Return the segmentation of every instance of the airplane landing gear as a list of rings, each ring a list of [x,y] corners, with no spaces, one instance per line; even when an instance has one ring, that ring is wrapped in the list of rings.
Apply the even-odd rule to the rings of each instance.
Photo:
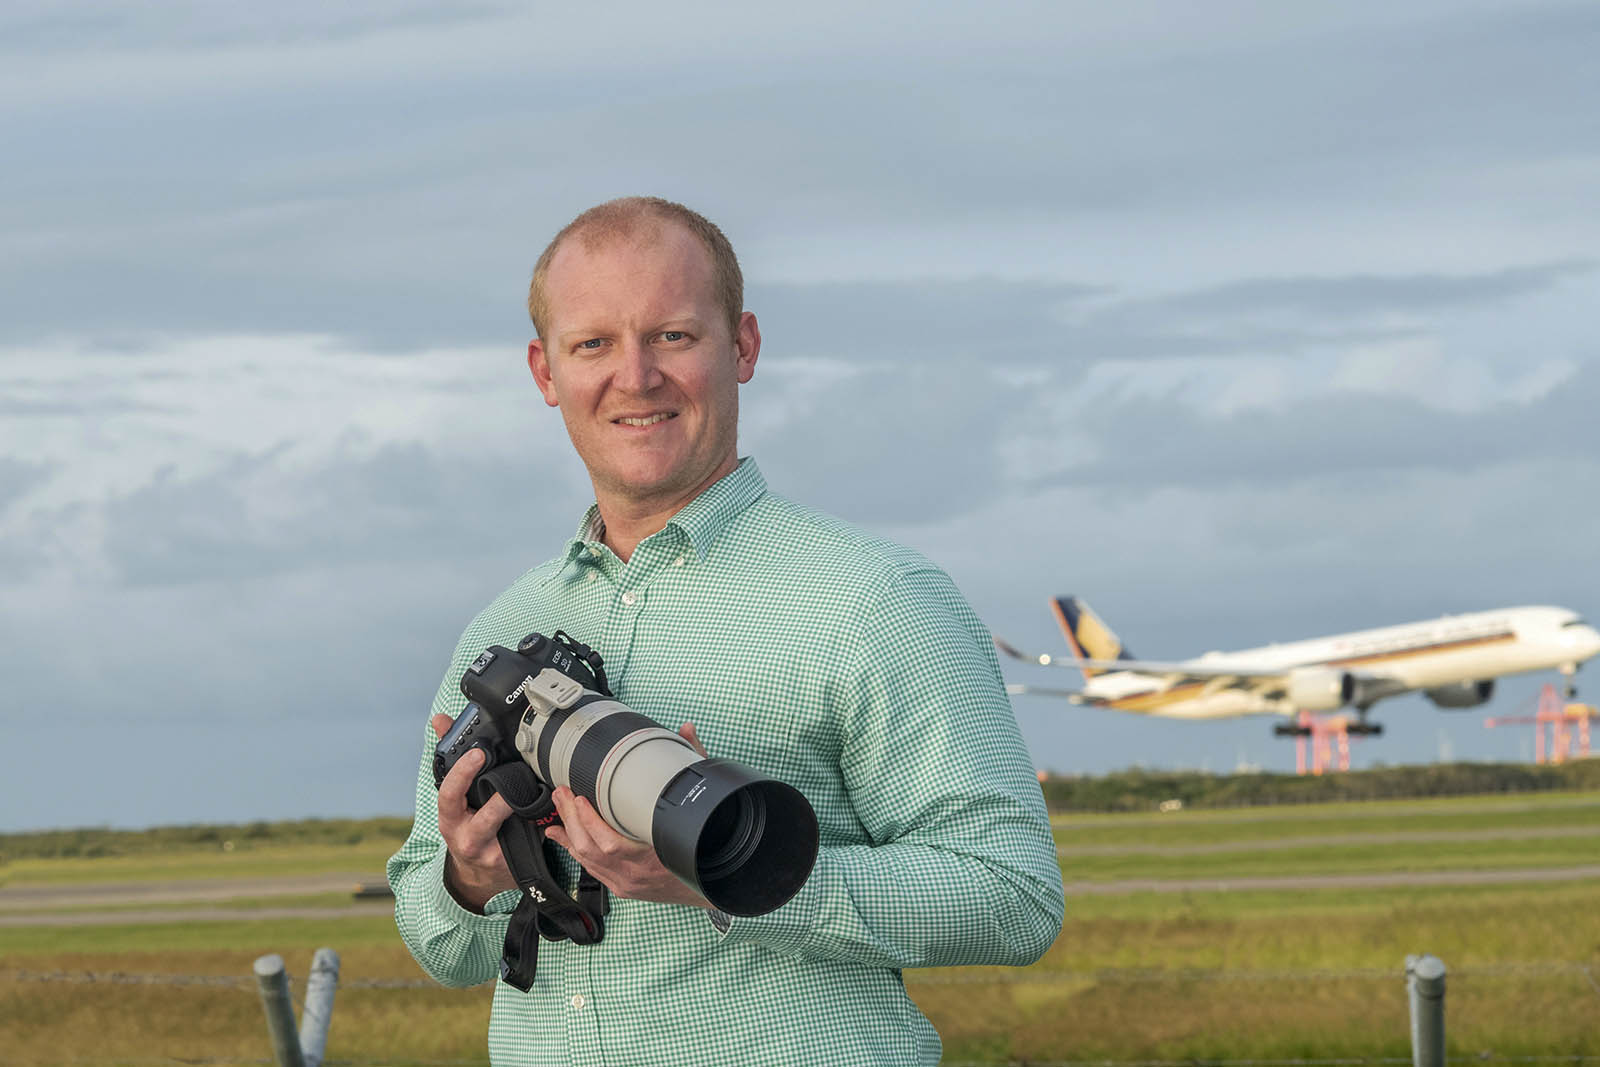
[[[1356,717],[1343,714],[1320,716],[1304,711],[1299,712],[1293,721],[1275,724],[1273,730],[1275,736],[1296,738],[1297,773],[1321,775],[1328,769],[1349,770],[1349,736],[1380,736],[1383,732],[1383,725],[1366,720],[1367,708],[1358,708]]]

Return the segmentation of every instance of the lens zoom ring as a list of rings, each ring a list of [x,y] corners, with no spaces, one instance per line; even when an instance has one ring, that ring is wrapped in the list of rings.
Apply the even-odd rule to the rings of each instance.
[[[536,768],[541,778],[553,788],[558,784],[550,766],[550,755],[556,738],[569,718],[587,701],[581,701],[578,705],[553,712],[543,725],[537,745],[536,758]]]
[[[660,727],[655,721],[639,713],[628,711],[609,715],[590,726],[576,742],[569,764],[569,778],[573,792],[597,803],[596,788],[600,767],[613,747],[625,737],[639,730]]]

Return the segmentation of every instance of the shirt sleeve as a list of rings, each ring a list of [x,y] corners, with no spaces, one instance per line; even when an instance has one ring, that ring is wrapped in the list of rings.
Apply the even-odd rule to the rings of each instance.
[[[840,679],[836,711],[842,746],[840,770],[850,802],[869,840],[862,844],[822,845],[813,873],[794,899],[764,916],[731,918],[723,943],[756,943],[792,956],[904,968],[943,965],[1029,965],[1043,955],[1060,932],[1064,911],[1062,878],[1038,780],[1010,707],[988,632],[944,573],[933,566],[903,572],[865,612],[855,665]]]
[[[431,977],[446,986],[467,987],[497,978],[509,916],[517,901],[517,893],[508,891],[491,898],[482,916],[462,908],[444,885],[446,847],[438,829],[436,793],[432,771],[432,754],[438,738],[430,725],[425,725],[425,744],[416,787],[416,809],[412,830],[406,842],[387,863],[387,877],[395,895],[397,928],[413,956]],[[448,673],[433,704],[433,713],[457,714],[460,709],[451,706],[459,670]]]

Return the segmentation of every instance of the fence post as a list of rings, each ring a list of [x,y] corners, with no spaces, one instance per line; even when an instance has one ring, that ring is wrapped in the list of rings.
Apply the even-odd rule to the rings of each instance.
[[[279,954],[269,954],[258,958],[253,965],[277,1064],[281,1067],[305,1067],[296,1030],[283,959]]]
[[[1438,958],[1427,954],[1406,956],[1406,969],[1410,1014],[1413,1067],[1445,1067],[1444,1005],[1446,967]]]
[[[324,1057],[334,998],[339,976],[340,960],[338,953],[331,948],[323,947],[316,950],[308,979],[299,1034],[299,1044],[305,1067],[321,1067]]]

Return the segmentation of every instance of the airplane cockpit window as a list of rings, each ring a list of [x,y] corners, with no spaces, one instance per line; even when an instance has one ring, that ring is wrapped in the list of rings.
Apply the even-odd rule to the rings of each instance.
[[[1588,625],[1586,621],[1582,617],[1578,618],[1575,618],[1562,623],[1562,628]]]

